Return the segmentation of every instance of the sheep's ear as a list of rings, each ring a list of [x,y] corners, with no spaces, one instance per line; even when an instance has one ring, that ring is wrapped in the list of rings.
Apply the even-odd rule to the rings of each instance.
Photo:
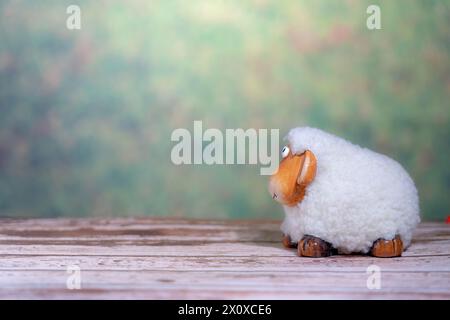
[[[315,156],[311,151],[308,150],[301,156],[303,159],[301,166],[297,179],[297,183],[301,186],[306,186],[310,184],[314,179],[316,174],[317,166],[317,160]]]

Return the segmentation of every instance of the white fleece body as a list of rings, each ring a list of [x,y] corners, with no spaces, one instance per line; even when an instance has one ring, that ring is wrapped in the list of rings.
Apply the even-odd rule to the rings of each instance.
[[[367,253],[378,238],[391,239],[400,234],[405,248],[410,244],[413,230],[420,221],[418,193],[413,181],[400,164],[388,157],[351,143],[343,139],[315,128],[302,127],[293,129],[286,136],[293,154],[300,154],[307,150],[312,151],[317,159],[317,170],[315,180],[307,187],[304,199],[294,207],[284,206],[286,216],[281,227],[283,233],[289,235],[293,242],[297,242],[305,235],[316,236],[330,243],[342,253],[362,252]]]

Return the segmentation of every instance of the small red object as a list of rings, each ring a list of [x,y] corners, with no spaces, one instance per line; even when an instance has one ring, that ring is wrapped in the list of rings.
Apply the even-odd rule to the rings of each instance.
[[[448,224],[450,224],[450,216],[447,216],[445,223]]]

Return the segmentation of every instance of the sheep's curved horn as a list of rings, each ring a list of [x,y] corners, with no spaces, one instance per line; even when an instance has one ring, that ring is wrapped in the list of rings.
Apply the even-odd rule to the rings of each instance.
[[[301,164],[301,168],[297,179],[297,183],[301,186],[306,186],[311,183],[314,179],[316,174],[317,166],[317,160],[315,156],[311,151],[308,150],[302,155],[303,159],[303,163]]]

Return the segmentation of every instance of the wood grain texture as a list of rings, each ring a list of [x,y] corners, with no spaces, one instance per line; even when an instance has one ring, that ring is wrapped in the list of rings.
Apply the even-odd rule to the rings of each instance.
[[[367,256],[336,256],[314,259],[297,257],[295,249],[284,249],[278,221],[245,221],[197,220],[150,218],[113,219],[0,219],[0,299],[219,299],[346,299],[450,299],[450,225],[423,222],[415,233],[412,245],[404,253],[402,257],[383,259]],[[81,271],[81,290],[66,289],[67,266],[79,266]],[[371,265],[378,265],[381,271],[381,289],[371,290],[367,288],[367,268]]]

